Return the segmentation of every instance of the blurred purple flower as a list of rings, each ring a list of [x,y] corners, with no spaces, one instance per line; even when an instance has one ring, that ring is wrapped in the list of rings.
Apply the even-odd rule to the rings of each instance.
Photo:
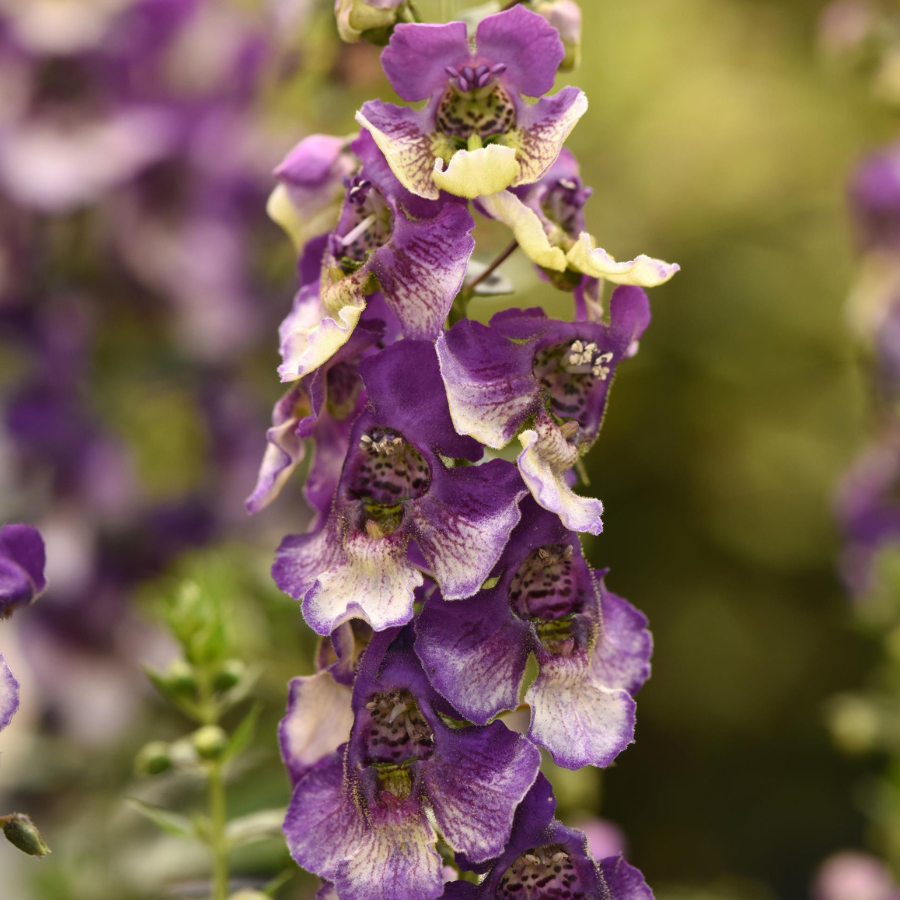
[[[46,561],[44,542],[37,530],[31,526],[18,524],[7,524],[0,527],[0,619],[8,617],[16,610],[30,604],[45,590],[47,584],[44,572]]]
[[[873,856],[859,852],[846,851],[833,855],[822,864],[817,873],[812,888],[813,900],[899,900],[900,890],[894,880],[887,865]]]

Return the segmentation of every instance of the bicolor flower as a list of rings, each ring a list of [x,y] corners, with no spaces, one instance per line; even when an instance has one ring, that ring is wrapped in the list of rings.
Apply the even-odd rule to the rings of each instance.
[[[477,885],[459,880],[448,886],[445,896],[449,900],[504,900],[514,897],[530,900],[556,900],[561,897],[576,900],[653,900],[653,895],[639,870],[627,863],[621,855],[595,862],[589,854],[585,837],[581,832],[567,827],[554,818],[556,803],[550,784],[543,775],[539,775],[533,787],[517,811],[510,841],[504,853],[492,864],[484,878]]]
[[[344,182],[358,166],[358,161],[350,149],[350,139],[320,134],[314,134],[303,139],[293,148],[274,172],[279,183],[270,195],[267,208],[270,218],[283,228],[292,240],[298,253],[310,238],[330,231],[339,219],[341,205],[346,190]]]
[[[297,783],[313,766],[348,740],[354,718],[351,703],[352,688],[359,659],[372,637],[371,629],[358,619],[340,625],[331,636],[321,639],[316,656],[316,674],[294,678],[289,684],[287,713],[279,725],[279,742],[283,761],[293,784]]]
[[[46,559],[43,539],[35,528],[21,524],[8,524],[0,527],[0,619],[8,617],[17,609],[26,606],[32,602],[45,590],[47,582],[44,573]]]
[[[342,900],[433,900],[445,889],[441,859],[435,848],[439,833],[449,848],[480,864],[501,854],[510,836],[515,811],[538,775],[539,753],[533,745],[498,721],[486,727],[448,725],[445,717],[458,718],[458,714],[435,693],[409,645],[410,634],[393,631],[377,634],[363,657],[353,692],[354,725],[344,752],[330,755],[296,784],[285,822],[285,833],[291,854],[300,865],[332,882]]]
[[[281,589],[303,601],[303,613],[313,629],[324,636],[351,617],[361,617],[377,631],[407,622],[413,615],[413,590],[424,582],[422,574],[406,554],[412,540],[447,598],[471,597],[490,574],[519,518],[518,500],[526,493],[514,466],[500,459],[472,467],[483,453],[480,444],[454,432],[432,344],[404,340],[359,363],[368,405],[354,424],[338,487],[325,523],[312,533],[286,536],[278,551],[272,574]]]
[[[19,706],[19,684],[11,670],[4,656],[0,653],[0,732],[8,725]]]
[[[346,193],[337,228],[329,234],[322,263],[321,295],[325,308],[333,314],[346,309],[365,308],[365,296],[379,289],[399,321],[405,338],[434,340],[443,326],[453,302],[462,285],[475,243],[471,235],[475,223],[464,204],[453,198],[430,201],[413,195],[399,182],[370,134],[364,131],[350,146],[362,163],[357,173],[346,181]]]
[[[617,262],[602,248],[597,247],[595,239],[586,231],[584,207],[592,192],[581,180],[578,163],[569,151],[563,148],[557,160],[537,183],[483,197],[479,202],[484,212],[510,226],[519,245],[529,257],[557,287],[574,290],[586,279],[602,280],[621,285],[635,285],[647,288],[665,283],[679,270],[679,266],[641,255],[627,262]]]
[[[469,720],[482,725],[502,711],[516,709],[529,654],[534,653],[539,671],[524,700],[532,708],[528,738],[549,750],[557,764],[574,769],[587,765],[606,766],[634,739],[635,694],[649,676],[652,641],[645,617],[625,600],[606,590],[601,573],[592,572],[583,558],[577,535],[563,528],[558,518],[528,500],[522,503],[523,516],[495,570],[500,573],[497,584],[466,600],[449,602],[437,591],[429,598],[416,622],[416,650],[435,688]]]
[[[495,315],[487,326],[465,319],[439,337],[437,350],[455,430],[493,448],[504,448],[517,434],[523,448],[517,461],[526,485],[541,506],[559,514],[567,528],[598,534],[602,529],[600,500],[577,496],[567,482],[567,473],[598,436],[616,366],[636,352],[637,342],[651,319],[647,295],[637,287],[617,287],[611,298],[610,325],[591,321],[564,322],[547,318],[541,309],[507,310]]]
[[[350,430],[365,401],[357,366],[361,357],[375,349],[386,333],[386,323],[374,317],[379,310],[375,304],[345,343],[325,362],[311,374],[296,382],[278,401],[273,409],[272,426],[267,432],[267,445],[255,489],[246,502],[249,513],[256,514],[276,498],[292,473],[304,458],[306,441],[314,438],[314,458],[304,489],[310,504],[320,513],[327,510],[339,477],[341,463],[346,453]]]
[[[539,180],[559,155],[561,147],[588,105],[584,93],[570,85],[551,97],[542,97],[552,88],[558,67],[566,55],[558,32],[545,18],[518,5],[482,20],[478,25],[473,46],[469,43],[465,24],[399,24],[382,56],[382,65],[395,91],[407,102],[429,101],[424,108],[402,107],[377,101],[366,102],[356,118],[372,134],[399,180],[409,191],[424,198],[437,199],[441,190],[470,199]],[[542,98],[531,104],[524,97]]]
[[[394,25],[400,13],[400,8],[406,4],[407,0],[335,0],[335,14],[338,31],[342,40],[353,43],[365,38],[377,39]],[[387,35],[376,42],[383,43]]]

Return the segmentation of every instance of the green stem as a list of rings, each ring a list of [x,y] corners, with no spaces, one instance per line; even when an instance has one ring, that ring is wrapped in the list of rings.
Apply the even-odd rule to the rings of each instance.
[[[208,777],[208,784],[210,815],[210,848],[212,860],[213,891],[211,900],[227,900],[228,896],[229,875],[227,857],[226,833],[227,815],[226,797],[222,766],[218,761],[209,764]]]

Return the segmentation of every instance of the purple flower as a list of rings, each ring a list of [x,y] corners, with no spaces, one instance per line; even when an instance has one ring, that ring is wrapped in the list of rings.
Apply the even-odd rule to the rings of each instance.
[[[872,585],[872,568],[877,552],[885,546],[900,541],[900,507],[895,498],[900,479],[900,431],[890,432],[859,459],[845,476],[836,499],[836,512],[846,543],[843,562],[844,575],[854,593],[863,595]]]
[[[352,429],[348,451],[326,523],[311,533],[286,537],[278,551],[272,574],[282,590],[303,601],[303,613],[313,629],[324,636],[351,617],[362,617],[377,631],[410,621],[414,589],[423,583],[422,573],[407,557],[408,544],[414,541],[446,597],[454,599],[473,595],[489,575],[519,518],[518,500],[526,493],[514,466],[500,459],[474,466],[483,453],[479,443],[454,432],[433,347],[429,342],[404,340],[359,363],[368,403]]]
[[[865,853],[849,851],[835,854],[825,861],[821,866],[814,881],[812,892],[814,900],[899,900],[900,890],[896,884],[887,865],[880,860]]]
[[[282,758],[293,783],[297,783],[313,766],[348,740],[354,718],[351,703],[352,688],[359,657],[371,639],[372,631],[358,619],[343,624],[329,637],[321,639],[316,658],[317,672],[313,675],[295,678],[290,682],[287,713],[279,725],[279,741]]]
[[[860,240],[865,248],[880,248],[896,251],[900,246],[900,144],[893,144],[872,153],[865,157],[856,168],[849,186],[849,197]]]
[[[570,290],[580,288],[594,295],[598,294],[598,279],[620,284],[654,287],[669,281],[680,267],[642,255],[628,262],[616,262],[605,250],[597,247],[595,239],[586,231],[584,207],[592,192],[581,180],[578,163],[569,151],[563,148],[555,162],[538,182],[480,198],[479,204],[483,212],[509,225],[519,246],[556,286]]]
[[[344,182],[358,166],[358,161],[351,151],[348,139],[328,135],[315,134],[305,138],[294,147],[274,172],[279,183],[270,196],[267,208],[270,217],[284,229],[292,239],[298,252],[314,236],[325,233],[331,229],[338,218],[341,203],[346,191]]]
[[[366,102],[356,118],[371,133],[400,181],[411,193],[437,200],[440,190],[470,198],[492,194],[509,187],[538,181],[556,159],[566,138],[588,107],[584,93],[570,86],[551,97],[542,98],[551,88],[566,51],[556,29],[542,17],[518,5],[509,10],[485,18],[478,24],[473,50],[462,21],[444,25],[398,24],[381,60],[394,90],[407,102],[429,101],[422,110],[374,101]],[[535,103],[528,103],[524,97],[542,97]]]
[[[503,854],[493,862],[484,878],[476,885],[461,881],[449,885],[445,895],[448,900],[505,900],[510,897],[521,897],[530,900],[553,900],[564,897],[592,900],[653,900],[653,895],[640,872],[619,856],[605,858],[598,864],[589,856],[585,835],[565,826],[554,818],[556,803],[550,784],[543,775],[539,777],[517,811],[510,841]]]
[[[454,427],[461,434],[470,435],[491,448],[503,448],[518,434],[523,449],[518,459],[519,470],[530,491],[542,506],[558,514],[569,529],[597,534],[601,531],[602,502],[575,495],[566,479],[568,471],[596,439],[604,415],[609,389],[617,364],[636,353],[637,342],[651,319],[646,293],[635,287],[618,287],[611,297],[611,324],[588,321],[568,322],[548,319],[540,309],[509,310],[496,314],[487,326],[464,319],[439,337],[437,349]]]
[[[44,570],[46,561],[44,543],[38,531],[29,525],[8,524],[0,527],[0,618],[7,618],[17,609],[28,605],[46,589]]]
[[[364,131],[350,147],[362,162],[358,173],[346,180],[346,195],[337,228],[330,233],[322,263],[321,296],[326,309],[333,313],[349,307],[365,307],[365,296],[378,288],[400,322],[405,338],[436,339],[464,279],[474,243],[470,233],[475,223],[464,204],[452,199],[429,201],[413,195],[398,181],[371,135]]]
[[[11,670],[4,656],[0,653],[0,732],[8,725],[19,706],[19,684]]]
[[[304,487],[308,502],[321,513],[328,508],[340,475],[340,467],[347,450],[351,427],[366,400],[357,366],[361,356],[372,351],[385,334],[386,325],[373,316],[379,310],[374,306],[349,338],[325,363],[311,374],[296,382],[273,408],[272,425],[266,435],[268,443],[255,488],[246,503],[249,512],[254,515],[274,500],[305,454],[305,440],[314,438],[314,459]]]
[[[586,765],[607,766],[633,739],[635,705],[633,696],[649,676],[652,641],[646,618],[626,601],[605,589],[602,572],[593,573],[583,558],[577,535],[563,528],[558,519],[527,499],[522,505],[523,516],[495,570],[501,573],[496,585],[467,600],[448,602],[438,591],[429,598],[416,623],[416,650],[435,688],[469,720],[482,725],[502,711],[516,708],[529,654],[534,653],[540,671],[524,698],[531,708],[530,740],[548,749],[557,763],[573,770]]]
[[[441,858],[435,850],[438,829],[448,846],[478,864],[500,855],[509,838],[515,810],[538,775],[539,753],[533,745],[498,722],[486,727],[450,727],[444,717],[459,718],[436,694],[408,646],[409,634],[393,631],[376,635],[363,658],[353,692],[354,725],[346,749],[325,759],[296,784],[285,823],[285,834],[293,857],[301,866],[333,882],[341,900],[432,900],[444,890]]]

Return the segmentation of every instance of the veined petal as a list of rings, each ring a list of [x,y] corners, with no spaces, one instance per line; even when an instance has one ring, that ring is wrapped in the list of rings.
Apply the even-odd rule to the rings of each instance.
[[[502,191],[514,183],[522,183],[519,179],[520,166],[514,148],[493,144],[472,151],[460,150],[454,153],[445,170],[443,159],[434,159],[433,178],[435,186],[453,195],[473,199]]]
[[[533,262],[542,267],[562,272],[567,268],[566,256],[562,249],[551,245],[540,218],[514,194],[505,190],[480,199],[481,204],[489,215],[507,225],[511,230],[520,247]]]
[[[432,124],[427,110],[420,111],[374,100],[366,102],[356,114],[356,121],[370,133],[386,158],[394,174],[404,187],[412,193],[425,199],[438,200],[440,193],[431,175],[436,161],[432,149]]]
[[[343,540],[343,551],[336,564],[321,573],[303,601],[303,614],[311,628],[321,635],[329,634],[341,623],[353,617],[364,619],[377,631],[407,623],[413,616],[414,589],[423,583],[423,575],[406,560],[407,535],[400,531],[378,538],[370,538],[368,534],[348,533]]]
[[[11,670],[4,656],[0,653],[0,730],[4,729],[9,724],[19,705],[19,684]]]
[[[508,598],[499,592],[482,592],[469,600],[446,601],[438,594],[431,596],[416,620],[416,636],[415,649],[434,688],[469,720],[482,726],[500,712],[517,707],[520,685],[525,672],[529,650],[526,624],[511,613]]]
[[[454,300],[463,282],[470,257],[475,245],[470,233],[475,223],[465,206],[458,203],[449,203],[432,219],[411,219],[404,211],[396,216],[390,243],[375,252],[372,261],[372,268],[378,279],[385,300],[400,321],[406,338],[435,340],[440,333]]]
[[[276,498],[296,467],[304,458],[304,440],[297,433],[300,421],[311,413],[309,400],[304,387],[297,385],[289,390],[276,404],[273,413],[273,425],[266,432],[267,445],[254,491],[245,503],[250,514],[258,513]]]
[[[289,851],[296,862],[304,868],[324,878],[333,879],[342,860],[355,850],[365,833],[366,825],[363,815],[356,805],[353,795],[344,782],[342,756],[336,752],[311,770],[295,787],[284,823],[284,832]]]
[[[436,349],[454,428],[461,434],[471,436],[488,446],[498,449],[509,443],[524,420],[540,402],[540,388],[532,371],[533,349],[509,339],[497,330],[470,320],[462,320],[438,338]]]
[[[329,672],[323,671],[310,676],[294,678],[290,683],[287,713],[280,723],[278,732],[282,758],[293,783],[297,783],[313,766],[348,740],[353,722],[350,687],[338,683]]]
[[[601,584],[602,629],[592,657],[591,668],[594,677],[602,684],[611,688],[621,688],[634,695],[650,676],[650,659],[653,647],[652,636],[647,627],[647,618],[626,600],[609,591]]]
[[[435,900],[443,892],[442,862],[435,848],[437,837],[415,797],[398,806],[381,804],[369,811],[369,822],[352,854],[339,865],[334,881],[339,896],[344,900]]]
[[[504,460],[494,460],[483,465],[448,470],[443,478],[434,481],[430,490],[414,508],[414,533],[418,544],[431,568],[444,596],[450,601],[474,595],[490,574],[508,541],[509,535],[521,517],[517,502],[527,493],[514,467]]]
[[[328,314],[318,294],[318,286],[308,286],[301,289],[295,301],[293,310],[282,323],[279,330],[282,363],[277,370],[283,382],[294,381],[313,371],[326,362],[348,341],[365,308],[365,304],[345,306],[332,315]]]
[[[454,730],[445,727],[439,736],[440,750],[422,768],[422,775],[433,811],[441,830],[452,847],[464,853],[469,860],[479,863],[497,856],[502,852],[509,838],[516,809],[537,777],[541,757],[536,747],[498,721],[486,728],[472,727]]]
[[[282,228],[290,238],[298,254],[308,240],[333,228],[337,218],[338,210],[335,205],[328,205],[321,209],[313,211],[308,216],[304,216],[291,199],[290,191],[286,185],[278,184],[271,193],[266,204],[266,212],[270,219]]]
[[[639,286],[649,288],[663,284],[672,278],[680,269],[679,264],[672,264],[651,258],[643,254],[628,262],[616,262],[604,249],[596,247],[595,239],[586,232],[582,232],[576,244],[569,250],[567,257],[569,264],[574,268],[589,276],[606,280],[615,284]]]
[[[519,164],[519,171],[512,185],[517,186],[538,181],[557,159],[565,141],[587,109],[588,103],[585,93],[574,87],[568,86],[552,97],[543,97],[533,105],[519,104],[517,160]]]
[[[586,650],[567,656],[555,656],[543,651],[538,651],[539,674],[525,696],[525,702],[531,706],[532,716],[529,737],[550,752],[556,763],[570,769],[577,769],[587,765],[606,767],[633,741],[635,717],[635,702],[625,690],[608,688],[596,681],[591,674]]]
[[[560,433],[558,427],[547,419],[539,419],[534,430],[527,430],[518,435],[523,448],[518,458],[519,470],[525,483],[538,503],[544,508],[558,514],[566,527],[574,531],[601,534],[603,505],[599,499],[582,497],[574,493],[563,476],[576,459],[575,451],[566,442]]]

